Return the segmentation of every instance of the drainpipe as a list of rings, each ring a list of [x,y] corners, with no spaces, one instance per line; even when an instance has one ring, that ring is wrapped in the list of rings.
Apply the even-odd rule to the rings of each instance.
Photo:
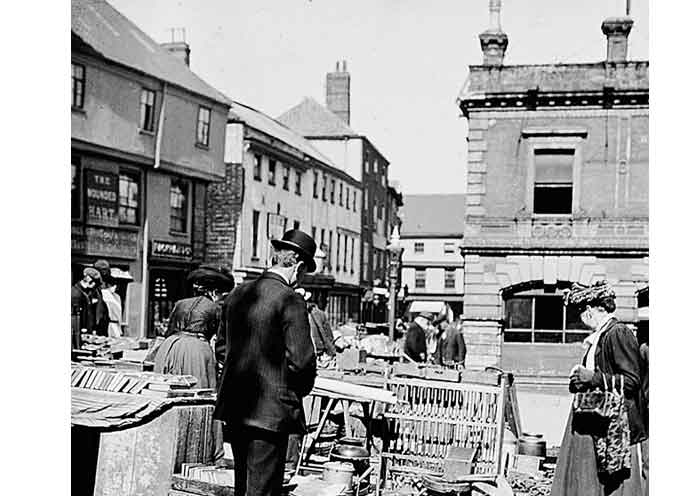
[[[143,195],[145,199],[145,217],[143,233],[142,256],[142,277],[141,300],[140,327],[140,338],[146,338],[146,326],[148,319],[148,292],[149,283],[148,270],[149,224],[147,204],[147,197]],[[167,86],[167,82],[163,82],[162,93],[162,98],[155,140],[154,161],[153,168],[157,170],[160,166],[161,152],[161,140],[163,128]],[[147,176],[144,182],[147,186]]]

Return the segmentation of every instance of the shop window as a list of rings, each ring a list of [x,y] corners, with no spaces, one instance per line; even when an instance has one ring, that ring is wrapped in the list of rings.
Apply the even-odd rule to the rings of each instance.
[[[314,176],[313,183],[313,198],[318,198],[318,187],[319,175],[317,171],[312,172]]]
[[[258,154],[254,154],[254,158],[253,175],[254,179],[258,181],[261,181],[262,156]]]
[[[72,85],[71,84],[72,108],[82,109],[84,106],[85,74],[85,67],[80,64],[72,63],[72,77],[71,79]]]
[[[534,156],[534,214],[543,214],[566,215],[572,213],[572,199],[573,189],[572,176],[574,157],[574,149],[536,149]]]
[[[79,157],[72,156],[71,159],[71,219],[77,219],[81,217],[81,188],[80,165]]]
[[[276,161],[272,159],[269,159],[268,166],[268,184],[274,186],[276,183]]]
[[[330,202],[331,204],[335,204],[335,197],[336,183],[335,179],[331,179],[330,199]]]
[[[138,174],[121,171],[119,174],[119,223],[122,225],[139,225],[139,178]]]
[[[444,289],[455,289],[455,282],[456,268],[446,268],[444,275]]]
[[[140,129],[144,131],[152,132],[154,131],[155,99],[155,93],[154,91],[143,88],[141,92],[140,105]]]
[[[260,212],[256,210],[253,210],[252,215],[252,258],[258,259],[259,229],[259,224]]]
[[[414,245],[414,252],[417,253],[424,253],[424,242],[415,242]]]
[[[295,194],[299,196],[301,196],[302,192],[302,187],[301,189],[302,181],[302,174],[299,170],[295,170]]]
[[[188,185],[182,179],[172,179],[170,190],[170,230],[174,232],[181,233],[187,232],[188,222]]]
[[[200,106],[199,108],[197,126],[196,143],[201,146],[208,147],[209,143],[210,117],[211,113],[210,109],[206,107]]]
[[[451,254],[455,253],[455,243],[453,242],[445,242],[444,245],[444,253],[447,254]]]
[[[571,343],[580,342],[587,337],[590,332],[580,320],[580,313],[577,309],[566,307],[563,303],[563,294],[532,293],[531,294],[513,295],[505,300],[505,323],[504,342],[550,343]]]
[[[415,288],[418,289],[425,289],[426,287],[426,269],[424,268],[416,268],[415,271]]]

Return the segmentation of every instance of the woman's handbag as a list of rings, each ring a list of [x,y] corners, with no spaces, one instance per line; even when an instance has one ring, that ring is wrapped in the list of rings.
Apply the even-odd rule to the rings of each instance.
[[[606,397],[604,405],[604,411],[608,416],[608,422],[605,434],[593,436],[598,473],[600,480],[610,477],[615,480],[621,480],[629,477],[631,468],[630,435],[627,407],[624,395],[624,378],[620,375],[620,390],[616,389],[615,381],[612,377],[612,389]]]
[[[604,385],[604,390],[597,389],[591,391],[574,393],[573,406],[574,417],[577,422],[586,425],[594,425],[597,429],[606,426],[609,420],[610,414],[610,397],[612,393],[608,390],[608,386],[605,375],[602,374]]]

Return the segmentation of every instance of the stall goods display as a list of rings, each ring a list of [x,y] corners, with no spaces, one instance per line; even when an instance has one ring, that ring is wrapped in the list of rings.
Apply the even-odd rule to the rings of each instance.
[[[537,476],[533,476],[519,473],[509,473],[507,479],[514,492],[514,496],[549,496],[551,493],[551,488],[554,474],[554,470],[546,470]]]
[[[151,372],[136,372],[105,368],[91,367],[76,363],[71,363],[71,387],[99,390],[118,393],[141,394],[163,397],[194,396],[192,389],[197,381],[196,377],[159,374]],[[196,390],[196,395],[209,390]]]

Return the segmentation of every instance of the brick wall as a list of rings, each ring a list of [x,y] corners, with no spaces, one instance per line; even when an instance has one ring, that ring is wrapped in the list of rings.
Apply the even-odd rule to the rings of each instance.
[[[207,192],[205,262],[214,263],[231,267],[235,249],[237,224],[241,213],[244,193],[244,170],[241,164],[225,164],[225,178],[223,182],[209,184]]]

